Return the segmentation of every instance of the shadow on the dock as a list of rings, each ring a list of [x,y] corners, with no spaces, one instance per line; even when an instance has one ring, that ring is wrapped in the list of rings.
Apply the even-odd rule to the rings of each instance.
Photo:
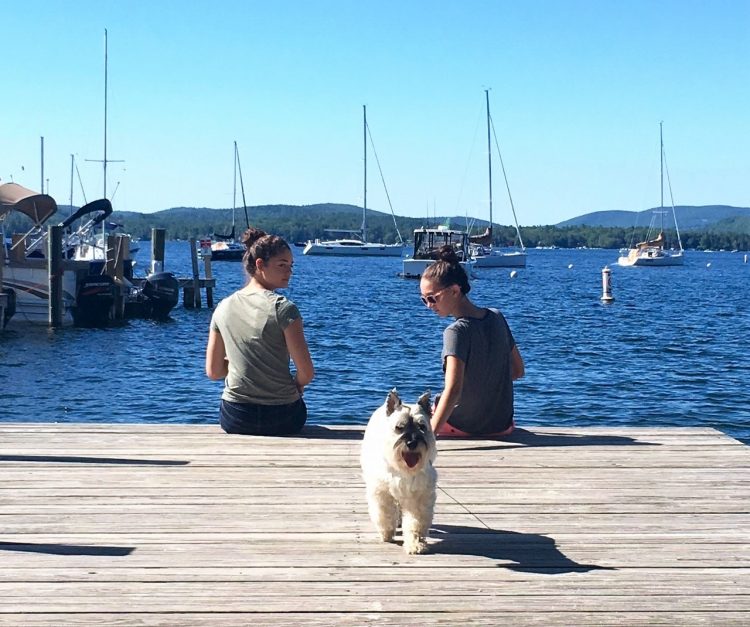
[[[56,555],[84,555],[107,556],[126,556],[133,552],[133,547],[104,546],[88,545],[78,545],[43,543],[27,543],[5,542],[0,541],[0,551],[12,551],[34,553],[40,553]]]
[[[117,458],[96,457],[35,455],[0,455],[0,462],[31,462],[54,463],[108,464],[117,465],[158,466],[178,466],[187,465],[191,462],[182,460],[160,460]]]
[[[431,546],[431,552],[438,554],[475,555],[502,562],[496,566],[520,572],[547,574],[560,574],[574,572],[586,572],[594,570],[616,570],[615,568],[577,563],[566,556],[558,549],[553,539],[543,535],[491,529],[487,528],[438,524],[431,528],[430,537],[439,541]]]
[[[303,429],[296,437],[315,439],[335,439],[346,440],[350,439],[361,440],[363,437],[364,427],[360,429],[350,429],[344,428],[332,429],[322,425],[312,424],[307,424]]]
[[[609,435],[577,434],[567,434],[536,432],[528,431],[524,429],[515,429],[512,434],[496,439],[498,445],[480,445],[461,448],[452,448],[453,451],[464,450],[496,450],[518,447],[560,447],[583,446],[661,446],[661,444],[639,440],[633,437]],[[460,439],[456,438],[452,441],[472,442],[471,438]],[[485,442],[487,438],[482,438]]]

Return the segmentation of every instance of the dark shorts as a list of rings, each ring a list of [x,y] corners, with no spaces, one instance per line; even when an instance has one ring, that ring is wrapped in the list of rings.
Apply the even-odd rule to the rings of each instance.
[[[223,400],[220,404],[220,425],[226,433],[234,434],[280,436],[297,434],[305,424],[307,417],[307,407],[301,398],[293,403],[282,405],[265,405],[242,403],[235,403]]]

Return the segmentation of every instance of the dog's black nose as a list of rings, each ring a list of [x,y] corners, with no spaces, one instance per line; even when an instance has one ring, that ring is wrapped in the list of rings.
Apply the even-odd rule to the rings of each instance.
[[[414,450],[418,445],[418,440],[415,438],[411,438],[407,441],[406,445],[409,450]]]

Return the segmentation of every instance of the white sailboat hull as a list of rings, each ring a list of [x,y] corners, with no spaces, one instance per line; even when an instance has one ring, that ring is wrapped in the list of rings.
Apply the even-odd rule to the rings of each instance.
[[[682,251],[671,253],[661,250],[645,250],[639,251],[635,249],[631,249],[630,255],[618,257],[618,265],[625,267],[637,266],[644,267],[655,267],[680,266],[684,265],[684,255]]]
[[[304,255],[352,256],[402,257],[404,245],[398,244],[386,244],[363,242],[356,240],[338,240],[324,241],[317,240],[313,241],[308,241],[303,250]]]
[[[505,252],[494,250],[488,254],[477,254],[472,256],[472,259],[475,263],[475,267],[480,268],[506,267],[517,268],[526,268],[527,253],[521,251],[509,252]]]

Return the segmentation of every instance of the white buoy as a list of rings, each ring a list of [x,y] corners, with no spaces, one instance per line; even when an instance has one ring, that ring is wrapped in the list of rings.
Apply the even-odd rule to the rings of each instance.
[[[571,263],[569,264],[568,264],[567,268],[570,269],[574,268],[573,267],[573,264]]]
[[[517,275],[518,274],[516,270],[512,270],[510,273],[510,278],[515,278]]]
[[[607,265],[602,270],[602,292],[601,301],[605,303],[610,303],[614,301],[611,291],[611,271]]]
[[[711,266],[711,262],[708,262],[706,265],[707,268],[710,268]]]
[[[744,256],[744,263],[747,263],[748,259],[748,255],[746,253]]]

